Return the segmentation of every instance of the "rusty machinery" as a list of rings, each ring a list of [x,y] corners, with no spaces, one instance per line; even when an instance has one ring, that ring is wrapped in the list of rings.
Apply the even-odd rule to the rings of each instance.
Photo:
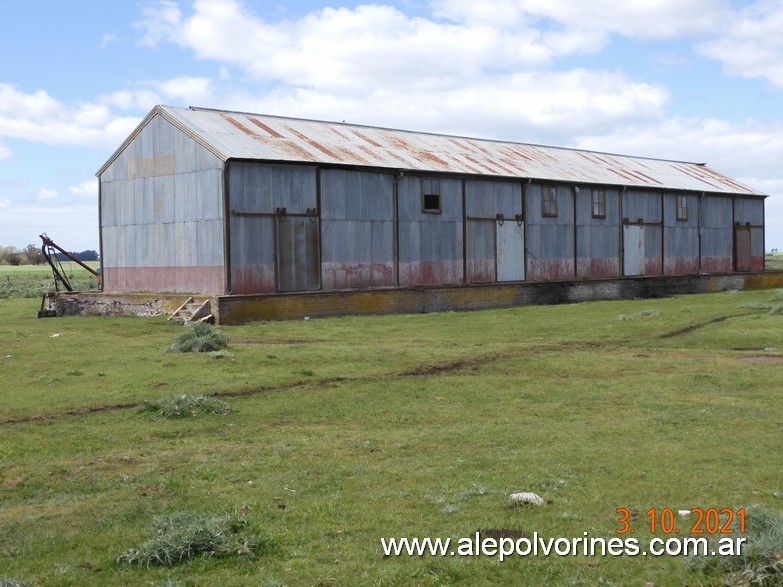
[[[57,254],[58,252],[62,255],[73,261],[97,277],[99,277],[98,272],[84,263],[52,241],[45,233],[39,235],[43,242],[42,249],[42,255],[52,269],[55,287],[55,291],[60,291],[60,285],[67,291],[73,291],[65,270],[62,265],[61,261]],[[47,317],[54,317],[57,315],[55,310],[45,309],[46,303],[50,294],[43,294],[40,310],[37,315],[38,318]]]

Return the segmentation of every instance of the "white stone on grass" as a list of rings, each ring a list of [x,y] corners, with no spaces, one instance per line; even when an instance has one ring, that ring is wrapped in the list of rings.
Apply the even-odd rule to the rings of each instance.
[[[522,492],[516,493],[510,495],[511,500],[516,502],[529,503],[540,506],[544,504],[544,500],[538,495],[534,493],[530,492]]]

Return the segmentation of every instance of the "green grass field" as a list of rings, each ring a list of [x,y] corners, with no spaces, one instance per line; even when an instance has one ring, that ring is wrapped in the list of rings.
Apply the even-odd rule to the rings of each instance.
[[[40,265],[22,265],[16,266],[0,265],[0,299],[17,298],[39,298],[43,293],[55,291],[54,280],[52,270],[48,264]],[[63,262],[62,266],[65,271],[65,275],[75,290],[80,291],[98,289],[97,278],[74,262]],[[86,262],[88,266],[95,268],[100,266],[100,262]]]
[[[37,300],[0,299],[0,577],[36,585],[643,585],[721,584],[719,578],[690,571],[679,556],[527,557],[383,556],[381,537],[472,537],[476,532],[549,537],[614,537],[619,526],[617,508],[635,509],[634,536],[643,544],[652,537],[645,514],[649,509],[742,508],[757,504],[783,510],[783,316],[737,306],[749,302],[769,302],[775,291],[758,291],[460,313],[318,319],[222,327],[230,339],[230,357],[165,352],[182,329],[161,318],[36,318]],[[134,565],[116,559],[143,543],[156,516],[188,513],[242,516],[268,545],[255,556],[200,557],[171,567]],[[218,395],[233,412],[170,420],[133,409],[142,402],[180,394]],[[542,507],[514,505],[508,494],[534,491],[547,501]],[[677,528],[687,532],[691,524],[677,517]]]
[[[765,270],[774,270],[779,271],[783,270],[783,253],[775,253],[770,256],[765,257]]]

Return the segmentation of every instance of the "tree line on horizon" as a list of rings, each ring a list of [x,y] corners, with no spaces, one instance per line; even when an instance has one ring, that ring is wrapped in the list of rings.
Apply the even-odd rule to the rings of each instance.
[[[40,246],[30,244],[21,249],[11,246],[0,246],[0,265],[10,265],[14,266],[23,265],[38,265],[46,263]],[[100,258],[98,252],[94,250],[86,250],[77,252],[69,251],[69,254],[81,261],[96,261]],[[55,257],[61,261],[71,261],[64,254],[57,253]]]

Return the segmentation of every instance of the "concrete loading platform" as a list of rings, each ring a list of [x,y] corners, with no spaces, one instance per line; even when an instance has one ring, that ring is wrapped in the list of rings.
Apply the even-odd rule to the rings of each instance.
[[[327,316],[443,312],[532,305],[545,305],[591,301],[659,298],[675,295],[735,290],[769,289],[783,286],[783,270],[750,273],[645,277],[566,281],[501,283],[452,286],[436,286],[384,289],[252,295],[192,296],[211,302],[211,311],[216,323],[230,325],[262,320],[277,320]],[[64,292],[49,296],[48,307],[59,316],[90,315],[119,316],[154,316],[174,313],[190,296],[185,294],[165,293],[138,293]]]

